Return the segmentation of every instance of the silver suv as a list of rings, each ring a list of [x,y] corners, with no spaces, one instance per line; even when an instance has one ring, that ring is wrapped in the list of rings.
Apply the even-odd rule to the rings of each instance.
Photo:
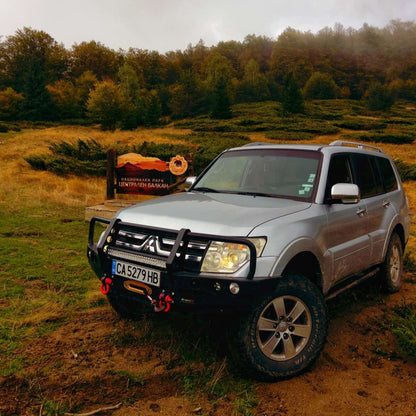
[[[219,155],[198,178],[188,178],[189,189],[185,192],[163,197],[121,210],[111,222],[100,218],[93,218],[90,225],[88,256],[90,264],[101,281],[101,289],[114,309],[124,317],[139,319],[147,303],[156,311],[166,312],[172,309],[231,311],[241,320],[237,340],[241,360],[246,368],[257,377],[266,380],[276,380],[300,374],[317,358],[325,342],[327,330],[327,314],[325,300],[370,277],[378,277],[388,292],[394,292],[400,289],[403,264],[402,258],[409,234],[410,222],[408,205],[398,173],[391,159],[378,148],[352,142],[335,142],[330,145],[279,145],[256,143],[228,150]],[[98,241],[94,243],[94,233],[97,222],[109,224]]]

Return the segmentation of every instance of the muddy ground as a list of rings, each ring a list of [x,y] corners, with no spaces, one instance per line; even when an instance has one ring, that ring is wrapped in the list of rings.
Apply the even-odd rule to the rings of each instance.
[[[113,416],[196,415],[226,416],[237,414],[271,416],[286,415],[290,416],[347,415],[373,416],[386,415],[416,416],[416,362],[401,355],[388,327],[391,308],[404,301],[416,303],[416,276],[407,274],[401,292],[390,296],[385,296],[370,290],[370,295],[361,295],[368,287],[364,286],[329,302],[330,320],[328,340],[320,357],[308,372],[298,377],[278,383],[266,383],[254,382],[254,393],[257,404],[243,413],[236,411],[236,400],[232,392],[213,399],[208,393],[192,392],[184,393],[181,368],[175,365],[176,354],[157,342],[146,342],[146,328],[140,328],[141,324],[120,320],[107,304],[79,313],[50,333],[30,343],[15,354],[24,356],[24,368],[20,373],[0,378],[0,415],[53,415],[53,405],[57,407],[56,414],[63,414],[64,407],[69,412],[85,413],[122,403],[118,409],[98,413]],[[212,337],[212,343],[218,343],[218,337],[224,337],[224,332]],[[199,372],[202,365],[196,360],[193,364]],[[172,315],[170,325],[181,317]],[[232,366],[227,365],[225,371],[232,372]]]

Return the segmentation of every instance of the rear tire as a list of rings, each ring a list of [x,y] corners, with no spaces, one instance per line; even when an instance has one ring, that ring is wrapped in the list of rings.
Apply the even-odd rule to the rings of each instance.
[[[383,287],[387,292],[392,293],[398,292],[400,290],[401,286],[403,267],[403,249],[402,245],[401,240],[397,233],[393,233],[391,237],[387,251],[385,260],[382,265],[380,273],[380,277]]]
[[[257,302],[242,321],[240,327],[237,338],[240,356],[247,370],[260,380],[275,381],[298,375],[310,367],[319,355],[325,343],[327,332],[327,315],[325,302],[320,290],[311,282],[302,276],[290,276],[282,278],[274,292]]]

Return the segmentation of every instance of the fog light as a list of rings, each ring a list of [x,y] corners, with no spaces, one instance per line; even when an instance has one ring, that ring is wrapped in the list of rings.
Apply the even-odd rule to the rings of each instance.
[[[239,285],[237,283],[233,282],[231,284],[230,282],[229,288],[230,292],[235,295],[239,293],[240,289]]]
[[[222,288],[220,283],[219,282],[215,282],[217,283],[214,283],[214,288],[217,292],[221,291]]]

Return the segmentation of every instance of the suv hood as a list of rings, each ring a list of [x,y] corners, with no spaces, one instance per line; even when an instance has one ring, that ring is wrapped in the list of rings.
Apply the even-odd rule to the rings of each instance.
[[[229,194],[203,193],[190,192],[171,195],[147,201],[119,211],[116,217],[123,221],[143,225],[174,230],[185,228],[193,232],[226,236],[248,236],[255,227],[268,221],[306,209],[310,207],[310,203],[267,197],[252,196]]]

